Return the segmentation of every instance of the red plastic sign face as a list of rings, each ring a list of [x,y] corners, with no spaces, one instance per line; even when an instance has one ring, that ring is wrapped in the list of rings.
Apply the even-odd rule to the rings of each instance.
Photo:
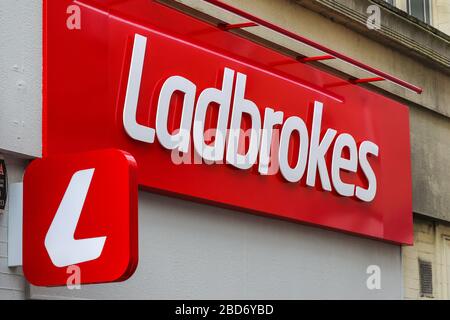
[[[138,260],[137,195],[136,163],[130,155],[121,151],[109,150],[50,157],[33,161],[26,170],[24,178],[23,257],[24,273],[28,281],[35,285],[46,286],[54,286],[110,282],[126,280],[134,273]]]
[[[154,1],[141,0],[117,1],[76,1],[79,11],[79,28],[69,28],[65,25],[77,17],[67,13],[67,8],[73,1],[46,1],[45,110],[44,146],[46,155],[108,147],[125,150],[134,156],[138,165],[139,184],[151,190],[262,214],[320,226],[399,243],[412,243],[412,211],[408,109],[403,105],[307,65],[296,62],[278,53]]]

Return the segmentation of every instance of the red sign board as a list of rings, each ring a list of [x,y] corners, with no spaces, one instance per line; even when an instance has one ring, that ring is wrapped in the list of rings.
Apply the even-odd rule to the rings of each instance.
[[[71,284],[83,284],[122,281],[128,279],[135,271],[138,262],[137,189],[136,163],[129,154],[116,150],[105,150],[92,152],[53,156],[33,161],[26,170],[24,178],[23,259],[24,273],[28,281],[35,285],[56,286]],[[70,279],[74,272],[79,272],[73,276],[80,282]],[[72,267],[78,267],[78,271]]]
[[[76,1],[80,14],[77,28],[68,28],[67,8],[73,1],[46,1],[45,44],[45,62],[44,149],[46,155],[111,147],[128,151],[137,160],[139,185],[146,189],[274,217],[282,218],[394,242],[407,244],[412,242],[412,212],[408,108],[392,100],[352,84],[309,65],[296,62],[281,54],[156,2],[147,0],[111,1],[90,0]]]

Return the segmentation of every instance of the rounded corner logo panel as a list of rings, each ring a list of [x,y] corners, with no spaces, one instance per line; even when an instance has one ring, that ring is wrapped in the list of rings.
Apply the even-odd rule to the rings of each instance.
[[[41,286],[58,286],[69,285],[74,272],[80,284],[85,284],[122,281],[130,277],[135,271],[138,259],[137,190],[136,163],[129,155],[119,150],[109,149],[98,151],[52,156],[32,161],[26,170],[24,177],[23,262],[25,276],[30,283]]]

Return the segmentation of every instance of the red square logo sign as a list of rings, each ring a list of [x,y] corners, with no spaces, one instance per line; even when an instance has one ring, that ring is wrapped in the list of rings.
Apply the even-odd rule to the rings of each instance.
[[[26,171],[24,178],[23,253],[23,263],[24,273],[28,281],[35,285],[44,286],[60,286],[68,284],[69,277],[76,272],[80,284],[112,282],[126,280],[133,274],[137,266],[138,258],[137,198],[137,167],[134,158],[126,152],[112,149],[82,153],[59,155],[33,161]]]

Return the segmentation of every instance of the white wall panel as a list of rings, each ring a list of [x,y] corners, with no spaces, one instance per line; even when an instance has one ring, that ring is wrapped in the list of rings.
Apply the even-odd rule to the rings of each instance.
[[[204,205],[148,193],[140,192],[139,200],[140,262],[135,275],[123,284],[84,286],[79,290],[69,290],[65,288],[31,288],[31,296],[35,298],[54,297],[150,299],[274,299],[333,298],[354,299],[401,298],[401,270],[400,247],[382,242],[297,224]],[[374,264],[381,267],[381,290],[368,290],[366,284],[366,267]]]

